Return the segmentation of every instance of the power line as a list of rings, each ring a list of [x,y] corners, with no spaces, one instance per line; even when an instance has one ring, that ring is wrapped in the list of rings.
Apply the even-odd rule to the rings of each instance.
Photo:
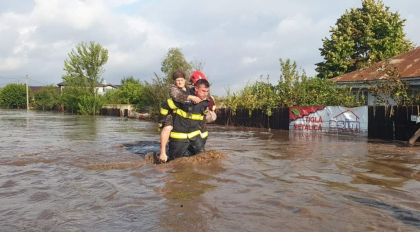
[[[13,79],[13,81],[11,81],[8,83],[2,83],[5,84],[16,83],[17,80],[20,84],[21,80],[21,79],[25,79],[27,77],[5,77],[0,76],[0,79]],[[43,85],[48,85],[47,83],[38,81],[34,79],[28,77],[29,80],[36,82]],[[2,85],[1,83],[0,85]]]
[[[40,82],[30,78],[28,78],[28,79],[36,82],[44,85],[48,85],[48,84]]]
[[[5,84],[8,84],[15,83],[19,84],[20,80],[20,79],[24,79],[25,77],[20,76],[10,77],[0,76],[0,79],[4,80],[9,79],[13,79],[13,81],[11,81],[8,83],[4,83],[1,85]]]
[[[6,79],[10,79],[23,78],[27,78],[25,76],[19,75],[14,75],[8,76],[10,75],[6,76],[0,76],[1,79],[4,79],[2,78]]]
[[[0,83],[0,85],[6,85],[11,83],[9,82],[5,83]],[[13,83],[14,83],[14,82],[13,81]]]
[[[24,77],[1,77],[0,75],[0,79],[13,79],[22,78],[26,78]]]
[[[0,85],[7,84],[17,84],[15,79],[14,81],[4,82],[1,84]],[[23,84],[25,82],[19,81],[18,85],[19,84]]]

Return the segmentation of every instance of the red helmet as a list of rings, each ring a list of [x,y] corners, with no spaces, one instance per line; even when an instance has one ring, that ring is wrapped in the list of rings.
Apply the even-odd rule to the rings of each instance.
[[[197,80],[202,79],[207,80],[207,79],[204,74],[200,71],[195,71],[191,74],[190,79],[190,81],[195,85]]]
[[[209,104],[208,106],[209,110],[214,111],[216,110],[216,105],[213,97],[209,95],[208,100],[209,100]]]

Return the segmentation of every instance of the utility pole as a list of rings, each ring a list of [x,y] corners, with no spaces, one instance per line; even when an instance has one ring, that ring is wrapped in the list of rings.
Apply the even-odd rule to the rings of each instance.
[[[27,110],[29,110],[29,102],[28,87],[28,75],[26,75],[26,96]]]

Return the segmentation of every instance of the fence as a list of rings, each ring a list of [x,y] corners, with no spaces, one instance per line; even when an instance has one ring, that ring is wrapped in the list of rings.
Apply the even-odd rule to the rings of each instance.
[[[267,128],[276,129],[289,130],[289,108],[276,108],[272,110],[272,115],[268,116],[265,111],[260,109],[252,110],[250,115],[250,110],[244,109],[238,109],[234,111],[230,109],[219,109],[217,112],[217,119],[215,123],[221,125],[228,125],[250,127]]]
[[[368,137],[380,139],[393,140],[408,141],[415,132],[420,128],[420,124],[417,125],[416,122],[411,121],[411,115],[419,115],[420,111],[420,106],[368,106]],[[217,109],[217,119],[215,123],[221,125],[227,125],[249,127],[266,128],[286,130],[289,130],[289,108],[273,108],[271,116],[268,116],[264,110],[258,109],[251,111],[247,109],[238,109],[234,111],[230,109]],[[127,108],[122,110],[114,108],[104,108],[100,110],[102,115],[128,117],[129,113]],[[420,142],[419,138],[416,142]]]
[[[133,106],[129,104],[106,104],[108,105],[104,105],[102,109],[100,111],[100,115],[112,116],[123,117],[128,117],[130,112],[133,110]]]
[[[121,114],[124,114],[124,111],[121,110],[116,108],[102,108],[100,111],[100,115],[112,116],[116,116],[118,117],[125,116]]]
[[[368,126],[368,137],[371,138],[394,140],[408,141],[413,134],[420,128],[420,125],[417,125],[416,122],[411,121],[411,115],[419,115],[419,106],[368,106],[368,115],[369,119]]]
[[[393,140],[408,141],[413,134],[420,128],[420,124],[411,121],[411,115],[419,115],[420,111],[420,106],[368,106],[368,137],[380,139]],[[263,110],[254,110],[249,114],[250,111],[245,109],[238,109],[234,111],[227,109],[219,109],[217,113],[218,117],[215,123],[221,125],[228,125],[250,127],[268,128],[275,129],[289,130],[289,108],[276,108],[272,110],[272,115],[268,116]],[[419,138],[416,142],[420,142]]]

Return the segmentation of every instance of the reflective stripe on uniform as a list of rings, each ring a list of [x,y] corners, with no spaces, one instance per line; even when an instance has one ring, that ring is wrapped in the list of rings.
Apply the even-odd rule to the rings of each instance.
[[[171,110],[172,108],[172,110],[177,108],[175,104],[171,98],[170,97],[167,101],[168,105],[170,108]]]
[[[200,130],[196,130],[198,131],[195,131],[188,133],[175,132],[171,132],[170,135],[171,138],[180,139],[189,139],[194,137],[200,134]]]
[[[202,132],[199,130],[196,131],[188,133],[175,132],[171,132],[170,135],[171,138],[180,139],[189,139],[193,138],[198,135],[200,135],[203,139],[207,137],[208,137],[208,131]]]
[[[190,114],[190,115],[186,112],[180,109],[175,109],[173,112],[184,118],[193,119],[191,120],[196,120],[200,121],[204,119],[204,116],[200,114]]]
[[[162,108],[160,108],[160,114],[165,115],[167,115],[169,111],[169,110]]]
[[[175,113],[184,118],[201,121],[202,120],[204,120],[204,116],[201,114],[189,114],[186,112],[182,110],[177,108],[173,100],[173,99],[169,98],[171,99],[167,99],[167,103],[170,109],[172,109],[174,113]],[[165,109],[161,108],[161,114],[166,115],[168,114],[168,111]]]
[[[208,137],[208,131],[207,131],[200,133],[201,137],[201,138],[205,139],[204,138]]]

